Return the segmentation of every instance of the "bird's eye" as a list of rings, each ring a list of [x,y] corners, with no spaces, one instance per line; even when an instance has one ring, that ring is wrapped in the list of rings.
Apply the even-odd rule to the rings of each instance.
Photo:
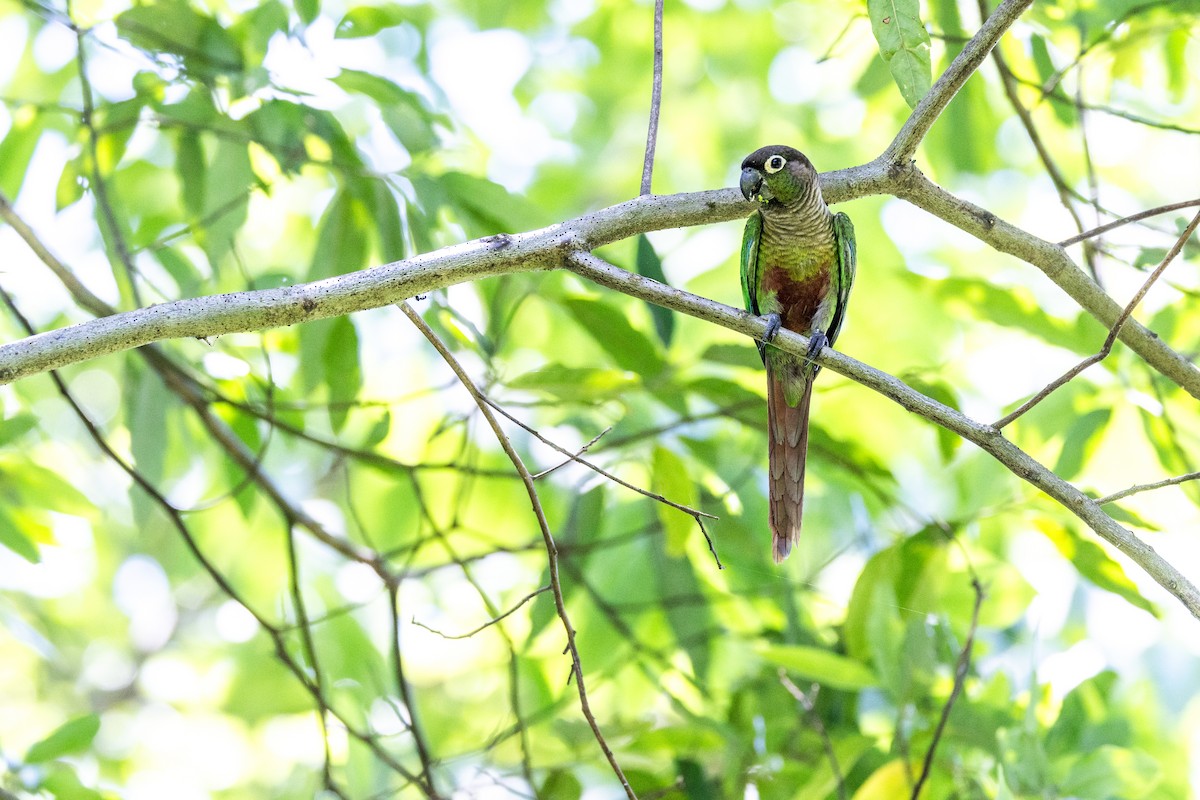
[[[785,159],[779,155],[773,155],[765,162],[765,168],[768,173],[773,173],[777,172],[783,168],[785,164]]]

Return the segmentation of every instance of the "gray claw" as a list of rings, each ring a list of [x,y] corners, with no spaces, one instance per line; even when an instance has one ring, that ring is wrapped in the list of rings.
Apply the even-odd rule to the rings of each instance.
[[[826,334],[822,331],[817,330],[810,337],[806,357],[811,361],[825,347],[829,345],[829,340]]]
[[[782,322],[780,314],[768,314],[763,317],[766,322],[766,329],[763,336],[763,341],[769,343],[775,338],[781,327]]]

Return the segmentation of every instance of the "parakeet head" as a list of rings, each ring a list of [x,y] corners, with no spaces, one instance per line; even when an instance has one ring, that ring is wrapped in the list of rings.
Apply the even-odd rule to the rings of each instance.
[[[741,165],[740,189],[746,199],[766,203],[777,200],[785,204],[808,192],[818,179],[818,174],[807,157],[796,149],[782,145],[768,145],[753,152],[744,159]]]

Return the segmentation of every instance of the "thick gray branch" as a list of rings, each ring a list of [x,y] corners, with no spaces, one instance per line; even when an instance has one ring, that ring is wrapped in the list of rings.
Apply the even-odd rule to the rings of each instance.
[[[883,163],[902,163],[911,159],[923,139],[945,108],[969,78],[978,68],[1005,33],[1027,8],[1032,5],[1033,0],[1005,0],[990,16],[918,104],[891,144],[880,158]]]
[[[953,195],[935,184],[913,167],[895,170],[896,180],[891,190],[894,194],[976,237],[998,251],[1014,256],[1036,267],[1109,330],[1124,311],[1087,273],[1076,265],[1062,247],[1029,234],[983,209]],[[1152,332],[1131,318],[1122,327],[1118,338],[1155,369],[1196,398],[1200,400],[1200,372],[1193,363],[1165,344]]]

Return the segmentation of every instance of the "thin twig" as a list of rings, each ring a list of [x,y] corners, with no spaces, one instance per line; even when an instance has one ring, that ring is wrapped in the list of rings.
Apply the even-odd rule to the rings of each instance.
[[[930,774],[935,753],[946,726],[953,706],[962,691],[966,676],[969,670],[974,640],[978,624],[980,610],[984,597],[984,591],[978,578],[972,578],[972,587],[975,593],[975,598],[970,625],[966,641],[961,651],[957,662],[953,687],[950,695],[944,705],[930,745],[926,753],[921,773],[913,787],[911,800],[918,800],[924,784]]]
[[[578,462],[580,456],[589,451],[591,447],[612,430],[611,425],[596,435],[576,451],[573,453],[566,453],[567,459],[551,467],[549,467],[533,475],[535,480],[539,480],[547,476],[569,464]],[[489,398],[488,402],[495,408],[503,413],[506,413]]]
[[[494,415],[488,402],[457,360],[437,335],[407,302],[399,303],[400,309],[426,338],[459,379],[474,401],[525,485],[547,552],[549,576],[557,612],[567,637],[566,652],[570,653],[572,664],[571,670],[580,700],[581,709],[602,751],[621,784],[629,800],[638,800],[634,792],[601,731],[590,706],[585,686],[582,665],[575,639],[575,630],[568,615],[559,575],[558,550],[544,512],[533,478]]]
[[[651,106],[649,116],[647,137],[640,191],[640,195],[650,195],[661,104],[663,61],[663,44],[662,37],[664,0],[655,0],[654,19],[654,41],[653,74]]]
[[[1054,160],[1037,127],[1028,108],[1021,102],[1013,74],[1004,57],[1000,46],[996,46],[991,54],[1001,78],[1001,83],[1007,98],[1023,127],[1058,195],[1062,205],[1074,222],[1077,230],[1082,232],[1084,228],[1083,221],[1071,200],[1078,196],[1070,185]],[[1094,248],[1089,245],[1084,246],[1084,259],[1092,279],[1099,281]],[[988,0],[977,0],[981,19],[986,20],[988,13]]]
[[[90,81],[87,74],[87,59],[85,51],[86,31],[76,27],[76,63],[80,84],[83,108],[80,120],[88,132],[89,153],[91,164],[91,187],[95,195],[96,202],[109,232],[109,236],[116,253],[118,262],[127,276],[131,296],[137,305],[142,305],[137,271],[108,193],[107,180],[101,173],[100,138],[94,119],[95,111]]]
[[[536,430],[520,421],[485,396],[485,401],[501,414],[544,443],[565,455],[571,460],[589,468],[609,480],[642,495],[692,516],[705,538],[709,549],[719,570],[724,568],[716,551],[714,543],[705,526],[702,518],[719,519],[716,515],[700,511],[668,499],[661,495],[643,489],[627,482],[545,438]]]
[[[1093,238],[1125,225],[1155,216],[1186,208],[1200,206],[1200,198],[1163,205],[1142,211],[1113,221],[1063,240],[1057,243],[1059,247],[1066,247],[1087,239]]]
[[[1095,502],[1099,505],[1105,505],[1125,498],[1129,496],[1143,492],[1180,484],[1200,479],[1200,471],[1196,471],[1151,483],[1135,485],[1114,493],[1097,498]]]
[[[609,480],[646,497],[674,508],[697,519],[703,517],[716,520],[718,516],[692,508],[631,484],[623,480],[593,463],[573,453],[545,437],[535,429],[521,421],[494,402],[485,396],[484,400],[495,410],[546,445],[566,456],[571,461],[581,464]]]
[[[785,669],[781,666],[778,671],[778,675],[780,682],[789,693],[801,704],[810,723],[820,739],[831,767],[836,783],[839,800],[846,800],[847,794],[843,775],[829,735],[820,717],[816,712],[814,699],[804,692],[789,678]],[[815,683],[810,691],[814,694],[820,689]]]
[[[514,613],[535,597],[551,589],[549,585],[540,588],[528,594],[507,611],[491,619],[465,634],[450,635],[433,628],[421,622],[414,617],[410,622],[447,640],[457,640],[469,638],[492,626]]]
[[[1200,212],[1198,212],[1159,265],[1152,271],[1138,291],[1125,307],[1109,332],[1100,350],[1095,354],[1081,361],[1045,387],[1015,410],[993,424],[996,429],[1002,429],[1041,402],[1052,393],[1073,379],[1089,367],[1101,361],[1109,355],[1122,328],[1137,306],[1144,298],[1151,287],[1180,252],[1200,223]]]

